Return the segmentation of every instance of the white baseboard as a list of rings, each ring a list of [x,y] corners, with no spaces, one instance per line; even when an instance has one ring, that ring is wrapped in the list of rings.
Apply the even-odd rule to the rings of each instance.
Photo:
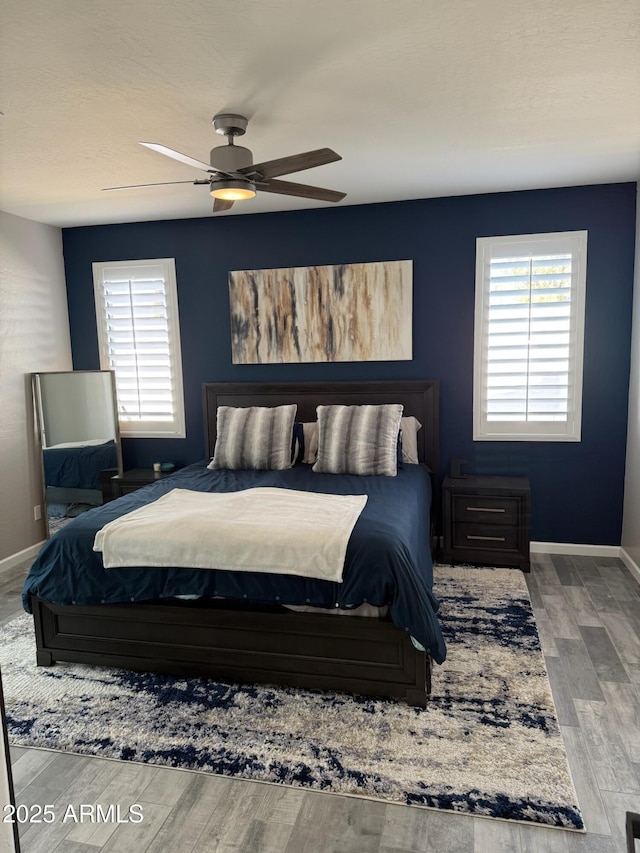
[[[635,577],[640,584],[640,567],[627,552],[624,547],[621,547],[620,552],[620,558],[624,563],[629,570]]]
[[[609,557],[621,557],[621,547],[619,546],[581,544],[571,543],[545,542],[533,541],[530,544],[530,553],[544,553],[562,555],[590,556]]]
[[[44,545],[44,540],[10,556],[0,560],[0,571],[11,568],[28,559],[35,557],[40,549]]]

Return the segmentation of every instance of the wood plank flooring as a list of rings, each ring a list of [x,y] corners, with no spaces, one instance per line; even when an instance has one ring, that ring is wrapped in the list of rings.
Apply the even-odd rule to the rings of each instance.
[[[364,800],[176,770],[23,748],[12,748],[14,780],[18,801],[27,805],[52,803],[58,816],[70,804],[120,804],[122,818],[134,802],[143,807],[142,823],[74,823],[35,824],[21,828],[22,853],[276,853],[611,853],[625,852],[625,811],[640,811],[640,586],[619,559],[533,554],[531,574],[527,577],[571,770],[588,831],[582,834]],[[21,614],[20,592],[28,566],[22,565],[0,574],[0,624]]]

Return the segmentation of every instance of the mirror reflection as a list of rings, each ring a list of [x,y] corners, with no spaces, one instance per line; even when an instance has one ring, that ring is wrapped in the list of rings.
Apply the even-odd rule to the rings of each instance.
[[[118,425],[114,371],[69,371],[33,374],[33,385],[36,414],[40,437],[46,518],[49,536],[71,518],[103,502],[103,488],[107,489],[111,477],[122,472],[121,452]]]

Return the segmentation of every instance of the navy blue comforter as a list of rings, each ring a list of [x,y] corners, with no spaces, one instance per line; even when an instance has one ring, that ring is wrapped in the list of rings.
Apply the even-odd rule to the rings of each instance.
[[[46,485],[65,488],[94,489],[101,489],[100,470],[117,467],[117,448],[114,440],[109,440],[101,444],[59,448],[55,447],[43,449],[43,462]]]
[[[391,619],[423,645],[440,664],[447,653],[436,615],[438,603],[432,593],[432,564],[429,546],[430,479],[424,467],[406,464],[395,477],[322,474],[312,472],[309,465],[297,465],[285,471],[251,471],[209,470],[203,461],[190,466],[165,479],[79,515],[56,533],[42,548],[28,575],[23,592],[24,608],[30,613],[30,593],[55,604],[93,604],[149,601],[181,595],[218,596],[261,603],[350,608],[366,602],[377,606],[388,605]],[[178,568],[151,568],[104,569],[101,554],[92,550],[95,533],[108,522],[154,500],[174,488],[227,492],[259,486],[289,488],[323,493],[368,494],[368,501],[354,528],[348,544],[342,583],[285,575]]]

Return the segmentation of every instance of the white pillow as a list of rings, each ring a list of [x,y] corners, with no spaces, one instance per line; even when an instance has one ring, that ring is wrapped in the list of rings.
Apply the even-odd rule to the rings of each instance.
[[[311,464],[315,463],[317,458],[318,442],[318,427],[317,422],[296,422],[294,425],[294,433],[292,455],[292,464],[302,463]],[[301,454],[302,449],[305,451]]]
[[[415,464],[419,464],[417,442],[417,432],[421,429],[422,425],[414,416],[401,418],[400,428],[402,432],[402,456],[403,462]]]
[[[302,461],[308,464],[313,464],[317,461],[318,445],[318,424],[316,420],[315,422],[303,423],[304,443],[304,455]]]

